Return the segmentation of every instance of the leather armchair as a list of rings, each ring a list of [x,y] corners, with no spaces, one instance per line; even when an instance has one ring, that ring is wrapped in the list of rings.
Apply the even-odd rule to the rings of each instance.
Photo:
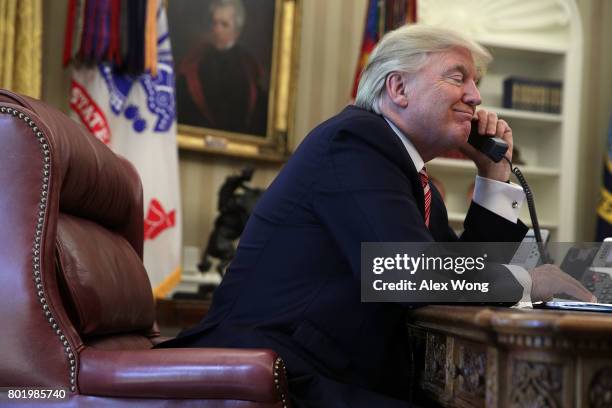
[[[282,361],[273,350],[215,349],[152,349],[159,336],[155,323],[155,310],[151,287],[142,263],[143,237],[142,190],[138,174],[128,161],[118,156],[64,114],[41,102],[0,89],[0,317],[3,327],[0,343],[0,387],[64,388],[68,398],[61,401],[28,400],[29,405],[40,403],[62,406],[113,406],[288,407],[286,378]]]

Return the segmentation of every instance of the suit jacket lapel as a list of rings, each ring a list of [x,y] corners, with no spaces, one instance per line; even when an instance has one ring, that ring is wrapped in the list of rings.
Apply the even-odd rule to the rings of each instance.
[[[404,145],[399,138],[399,137],[386,121],[384,121],[389,131],[390,137],[393,139],[391,144],[393,156],[396,156],[395,161],[402,170],[404,174],[408,177],[412,187],[412,191],[417,203],[420,212],[424,217],[424,192],[419,174],[413,162]]]
[[[412,160],[405,147],[398,136],[382,116],[355,106],[349,106],[343,111],[347,114],[364,115],[364,114],[377,116],[384,125],[385,130],[382,134],[370,135],[364,135],[368,142],[374,146],[382,153],[398,166],[408,179],[411,184],[413,194],[420,212],[424,217],[424,193],[418,173]]]

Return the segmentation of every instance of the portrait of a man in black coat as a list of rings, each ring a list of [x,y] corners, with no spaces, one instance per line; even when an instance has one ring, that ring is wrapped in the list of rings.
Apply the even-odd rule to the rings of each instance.
[[[178,6],[191,8],[194,10],[184,10],[173,18],[173,30],[179,36],[187,30],[184,22],[180,21],[183,17],[196,12],[195,5],[200,11],[204,6],[208,15],[208,24],[203,20],[197,28],[208,27],[199,38],[187,47],[179,41],[178,48],[186,48],[176,60],[178,122],[181,124],[260,136],[265,136],[267,123],[268,91],[270,59],[261,58],[262,52],[255,52],[241,41],[247,18],[247,10],[242,0],[214,0],[197,4],[184,4]],[[251,30],[264,22],[258,20],[251,23]],[[261,42],[266,42],[262,36]],[[270,45],[273,38],[269,38]]]

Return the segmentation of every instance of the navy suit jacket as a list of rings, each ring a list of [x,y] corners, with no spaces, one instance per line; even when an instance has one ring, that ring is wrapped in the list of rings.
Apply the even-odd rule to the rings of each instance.
[[[271,347],[286,360],[289,378],[311,373],[401,398],[406,386],[406,343],[403,306],[390,303],[361,303],[360,298],[360,251],[362,242],[433,241],[521,241],[527,230],[523,223],[514,224],[473,203],[466,217],[464,234],[459,239],[448,225],[447,212],[438,192],[434,189],[429,230],[424,223],[424,197],[418,174],[404,146],[382,116],[351,106],[317,127],[307,136],[257,204],[241,238],[237,253],[214,297],[210,312],[199,325],[184,332],[168,346]],[[523,288],[510,276],[517,301],[521,298]]]

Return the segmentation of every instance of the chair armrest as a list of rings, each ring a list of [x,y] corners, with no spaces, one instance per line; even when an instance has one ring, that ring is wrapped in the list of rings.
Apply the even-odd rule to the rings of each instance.
[[[287,399],[287,389],[283,363],[274,351],[265,349],[244,349],[198,348],[135,350],[112,351],[86,348],[79,355],[80,362],[78,376],[78,386],[81,393],[87,395],[123,397],[158,398],[181,398],[246,400],[260,402],[275,402]]]

